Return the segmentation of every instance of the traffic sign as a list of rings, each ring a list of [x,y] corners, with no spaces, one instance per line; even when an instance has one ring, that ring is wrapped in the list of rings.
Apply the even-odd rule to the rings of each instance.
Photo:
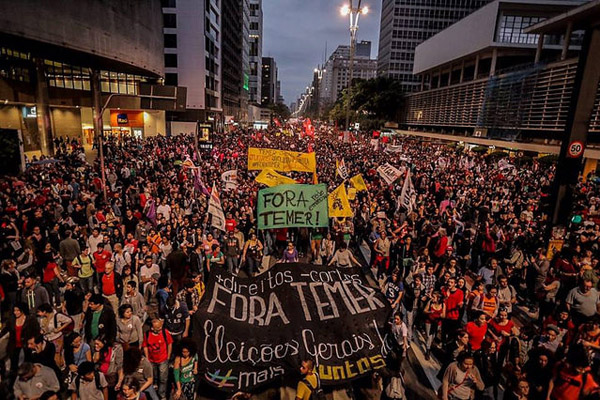
[[[581,157],[584,151],[584,146],[583,142],[579,141],[574,141],[569,144],[568,149],[567,156],[571,158],[576,158]]]

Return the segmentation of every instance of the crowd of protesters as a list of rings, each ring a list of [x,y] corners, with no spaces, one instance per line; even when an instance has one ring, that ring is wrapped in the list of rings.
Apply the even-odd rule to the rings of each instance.
[[[213,150],[196,150],[192,136],[105,139],[105,187],[98,163],[88,164],[79,143],[57,141],[55,161],[32,163],[21,176],[0,178],[0,285],[2,300],[2,335],[8,333],[8,362],[2,365],[4,381],[18,400],[51,398],[54,393],[68,393],[74,399],[195,399],[199,359],[191,335],[190,319],[197,310],[211,270],[221,268],[249,277],[262,272],[276,261],[289,262],[303,261],[340,267],[361,266],[380,287],[395,313],[390,322],[393,346],[388,365],[398,367],[412,343],[420,347],[426,360],[441,361],[439,394],[443,400],[496,399],[503,390],[504,399],[535,399],[570,400],[596,395],[600,379],[599,258],[600,220],[597,195],[600,191],[592,179],[578,184],[574,211],[583,217],[560,237],[562,248],[548,255],[545,213],[555,166],[529,158],[511,159],[468,151],[464,147],[401,138],[341,137],[325,126],[314,137],[239,129],[212,136]],[[336,170],[336,162],[343,159],[350,176],[361,173],[369,190],[358,190],[351,202],[354,218],[334,218],[327,229],[294,228],[257,232],[255,217],[256,194],[262,186],[254,181],[257,171],[247,171],[247,147],[263,147],[316,152],[318,180],[333,189],[343,182]],[[221,173],[237,168],[238,187],[220,192],[226,220],[224,232],[213,227],[208,212],[208,187],[222,184]],[[404,176],[387,185],[376,169],[387,162],[410,174],[416,192],[408,208],[401,198]],[[313,174],[291,172],[287,174],[301,183],[313,183]],[[385,150],[393,142],[393,151]]]

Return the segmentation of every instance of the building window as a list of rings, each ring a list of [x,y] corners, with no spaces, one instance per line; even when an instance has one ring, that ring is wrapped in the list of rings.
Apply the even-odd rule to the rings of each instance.
[[[161,0],[161,7],[166,8],[175,8],[176,6],[176,0]]]
[[[178,84],[178,75],[175,73],[166,73],[165,76],[165,85],[177,86]]]
[[[250,30],[257,30],[259,29],[259,25],[258,22],[251,22],[250,25]]]
[[[177,48],[177,35],[175,34],[164,34],[164,47],[167,48]]]
[[[177,27],[176,20],[176,14],[168,13],[164,13],[163,16],[163,20],[164,28],[175,28]]]
[[[506,43],[527,44],[537,44],[539,35],[535,34],[529,34],[523,33],[524,29],[541,21],[545,18],[537,17],[516,16],[508,15],[502,15],[500,23],[500,28],[498,32],[497,39],[498,42]]]
[[[167,68],[175,68],[178,66],[177,59],[177,54],[164,54],[164,60],[166,69]]]

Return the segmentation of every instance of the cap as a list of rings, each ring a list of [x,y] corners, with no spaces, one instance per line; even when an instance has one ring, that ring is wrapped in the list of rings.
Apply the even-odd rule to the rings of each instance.
[[[560,334],[559,329],[556,325],[552,324],[550,324],[545,328],[549,331],[553,331],[557,334]]]

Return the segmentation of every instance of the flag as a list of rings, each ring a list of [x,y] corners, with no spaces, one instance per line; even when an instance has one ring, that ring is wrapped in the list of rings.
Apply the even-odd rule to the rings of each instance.
[[[350,178],[350,182],[354,187],[357,191],[367,191],[367,187],[363,179],[362,174],[358,174]]]
[[[193,171],[194,177],[194,186],[195,190],[199,193],[201,193],[207,196],[210,196],[210,193],[207,188],[204,184],[201,177],[200,170],[196,169],[197,170]]]
[[[413,210],[415,201],[414,197],[416,196],[416,192],[412,183],[410,169],[407,169],[407,173],[402,189],[400,196],[399,195],[398,207],[403,206],[410,214]]]
[[[198,169],[190,158],[188,154],[185,159],[182,163],[181,165],[183,168]]]
[[[237,169],[233,169],[225,172],[221,175],[222,180],[225,184],[225,189],[228,190],[237,189],[238,185],[237,178]]]
[[[271,168],[267,168],[262,170],[258,176],[255,179],[256,182],[262,183],[270,187],[277,186],[283,184],[293,184],[298,183],[293,179],[288,177],[280,174],[276,172]]]
[[[354,200],[356,197],[357,189],[354,187],[349,187],[348,190],[348,199],[350,200]]]
[[[214,183],[210,194],[210,198],[208,208],[208,213],[212,215],[211,221],[211,225],[222,231],[225,231],[225,218],[223,210],[221,204],[219,194],[216,187],[215,183]]]
[[[344,180],[348,179],[348,175],[347,168],[346,168],[344,160],[342,159],[340,163],[336,158],[336,169],[337,175],[338,175]]]
[[[351,208],[349,202],[345,187],[343,183],[334,190],[334,191],[330,193],[328,197],[329,217],[353,217],[353,213]]]

